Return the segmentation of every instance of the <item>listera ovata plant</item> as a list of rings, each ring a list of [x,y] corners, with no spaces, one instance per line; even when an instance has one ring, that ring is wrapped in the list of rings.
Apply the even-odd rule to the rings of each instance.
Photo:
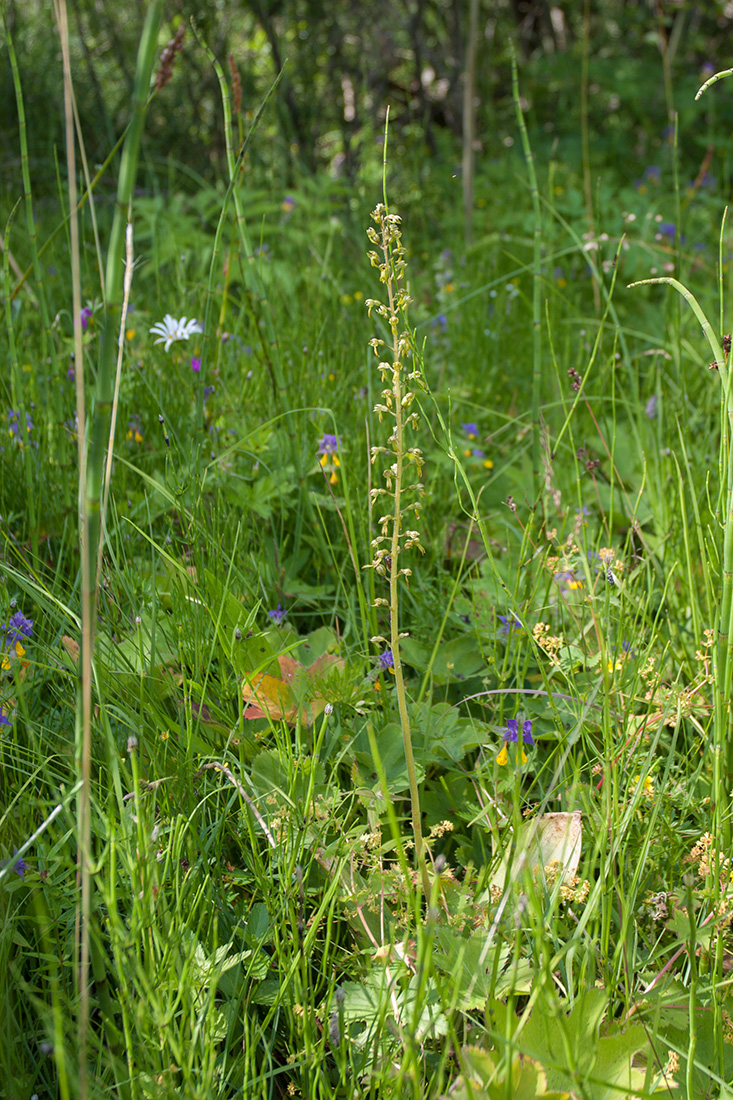
[[[378,358],[381,380],[385,385],[375,409],[380,421],[390,420],[392,429],[385,446],[378,445],[371,448],[372,466],[380,459],[386,463],[383,472],[384,486],[373,488],[370,493],[370,505],[390,501],[390,506],[378,520],[379,533],[371,543],[373,558],[368,567],[389,580],[389,598],[377,597],[376,606],[389,608],[390,640],[378,635],[371,639],[376,644],[389,644],[410,789],[412,823],[415,843],[415,858],[426,894],[430,887],[424,860],[419,797],[400,649],[399,608],[399,581],[411,575],[411,570],[402,565],[402,554],[413,547],[424,553],[417,527],[423,490],[422,478],[423,456],[418,447],[408,445],[407,432],[417,428],[419,421],[417,409],[413,407],[417,390],[426,388],[416,359],[414,342],[407,325],[407,309],[410,298],[405,282],[406,251],[401,239],[401,218],[380,202],[372,213],[373,226],[368,227],[367,234],[374,248],[368,255],[386,291],[386,301],[368,299],[365,303],[371,316],[373,312],[385,321],[389,331],[389,340],[373,337],[370,343]]]

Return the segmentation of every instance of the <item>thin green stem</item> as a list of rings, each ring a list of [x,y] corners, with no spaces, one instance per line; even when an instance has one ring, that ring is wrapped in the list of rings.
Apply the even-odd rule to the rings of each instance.
[[[88,540],[84,551],[89,556],[90,582],[93,587],[97,586],[96,565],[101,519],[100,512],[105,453],[108,443],[115,384],[117,352],[123,293],[125,235],[128,215],[136,179],[140,147],[147,109],[152,71],[157,49],[158,33],[163,14],[164,0],[152,0],[148,7],[138,49],[131,123],[122,150],[114,215],[106,260],[105,295],[102,338],[97,377],[85,487],[85,506],[88,523]]]
[[[595,232],[591,178],[590,157],[589,88],[590,23],[590,0],[584,0],[581,69],[580,107],[582,159],[583,169],[583,186],[585,199],[587,223],[591,239],[595,239]],[[597,313],[599,309],[601,299],[599,289],[601,282],[598,271],[592,266],[594,303]]]
[[[10,249],[9,245],[11,225],[20,201],[18,200],[8,218],[5,229],[5,247],[3,253],[3,287],[8,353],[10,361],[11,387],[13,406],[12,412],[16,418],[15,425],[11,425],[10,430],[16,429],[15,438],[18,447],[22,449],[27,504],[31,537],[33,541],[34,555],[37,559],[38,543],[38,530],[36,520],[36,494],[34,488],[33,469],[29,422],[21,373],[18,361],[10,299],[10,274],[9,263]]]
[[[81,785],[77,801],[77,821],[81,899],[79,922],[80,941],[78,979],[80,1003],[78,1065],[80,1098],[85,1100],[88,1088],[88,1046],[90,1014],[89,988],[91,893],[91,698],[93,631],[92,559],[88,551],[89,513],[80,493],[81,511],[80,522],[82,612],[82,642],[76,713],[75,759],[77,775]],[[85,418],[83,348],[81,329],[80,253],[78,216],[75,212],[70,219],[70,247],[72,274],[72,311],[74,332],[80,488],[85,483]],[[58,0],[55,11],[62,54],[64,85],[65,138],[68,178],[68,198],[70,210],[74,212],[77,202],[74,127],[72,103],[73,99],[66,0]]]
[[[399,564],[401,529],[401,512],[403,469],[403,426],[401,409],[402,391],[399,372],[394,370],[395,420],[394,506],[392,528],[390,580],[390,643],[394,665],[395,684],[410,790],[416,864],[422,874],[425,893],[429,897],[429,882],[423,860],[423,843],[419,795],[412,742],[410,718],[408,710],[400,649],[399,606],[399,578],[401,570]],[[392,307],[392,290],[389,286],[390,307]],[[398,333],[393,329],[395,341]]]
[[[731,689],[733,685],[733,449],[730,444],[733,434],[733,394],[731,390],[731,371],[717,336],[694,295],[676,279],[669,277],[659,277],[630,284],[631,287],[653,284],[669,284],[686,300],[696,317],[712,351],[714,358],[713,364],[721,378],[722,430],[721,434],[719,469],[727,471],[725,494],[725,517],[723,527],[722,569],[723,575],[721,607],[717,623],[717,643],[714,653],[714,677],[717,688],[715,695],[714,781],[716,813],[720,813],[720,824],[725,848],[729,846],[731,838],[730,794],[733,777],[733,713],[731,709]]]
[[[541,446],[540,431],[540,400],[542,364],[542,320],[541,297],[542,257],[542,224],[539,191],[533,155],[520,98],[516,59],[512,56],[512,86],[517,118],[529,181],[533,212],[533,363],[532,390],[532,467],[535,495],[540,491]]]

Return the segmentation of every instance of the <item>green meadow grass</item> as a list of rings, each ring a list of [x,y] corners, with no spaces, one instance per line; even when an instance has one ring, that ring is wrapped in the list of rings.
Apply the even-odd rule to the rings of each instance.
[[[404,443],[390,444],[391,412],[375,413],[396,373],[380,369],[369,340],[391,340],[389,318],[365,307],[392,286],[367,260],[369,213],[383,197],[377,168],[352,191],[337,181],[303,178],[290,188],[253,179],[236,143],[222,74],[230,147],[228,179],[209,187],[172,162],[156,187],[132,198],[132,247],[123,266],[124,202],[115,223],[108,191],[82,207],[76,252],[63,181],[56,207],[34,212],[32,178],[16,181],[24,212],[5,210],[4,372],[0,386],[0,614],[4,651],[0,689],[0,1096],[17,1097],[455,1097],[727,1097],[733,1080],[730,920],[730,551],[725,544],[730,458],[726,411],[727,351],[714,358],[693,310],[666,286],[626,289],[634,281],[673,276],[693,291],[717,341],[725,334],[729,241],[717,195],[681,185],[674,145],[630,187],[606,167],[589,237],[580,175],[569,165],[538,162],[534,207],[524,160],[512,155],[479,171],[474,245],[463,250],[458,197],[448,181],[418,192],[398,151],[386,163],[387,201],[402,220],[409,290],[403,369],[420,372]],[[422,491],[409,518],[421,545],[373,570],[384,507],[369,496],[408,446],[422,450]],[[94,533],[104,507],[107,395],[117,418],[99,568]],[[149,330],[167,314],[201,323],[167,348]],[[123,147],[119,189],[135,153]],[[138,74],[147,90],[153,53]]]

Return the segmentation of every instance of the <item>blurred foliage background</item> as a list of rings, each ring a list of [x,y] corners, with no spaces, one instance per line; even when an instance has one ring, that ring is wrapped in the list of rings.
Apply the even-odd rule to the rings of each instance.
[[[648,162],[655,145],[662,145],[673,109],[679,112],[685,152],[702,162],[711,137],[694,109],[694,94],[707,64],[722,68],[733,24],[733,4],[724,0],[602,0],[555,3],[547,0],[211,0],[207,3],[170,0],[166,32],[171,38],[182,19],[187,25],[183,63],[176,66],[171,88],[152,104],[145,140],[149,171],[157,175],[169,160],[185,163],[192,183],[222,178],[224,134],[216,76],[188,24],[193,19],[199,35],[241,84],[239,124],[244,131],[279,70],[285,69],[279,93],[252,152],[250,170],[289,186],[306,174],[322,170],[355,186],[380,164],[384,111],[390,103],[395,157],[404,158],[416,184],[436,156],[446,159],[456,175],[460,173],[460,140],[470,102],[463,97],[467,56],[475,49],[473,152],[480,159],[503,157],[515,131],[510,81],[510,50],[519,56],[536,156],[579,162],[582,154],[578,115],[586,110],[591,158],[626,160],[629,179],[639,175],[635,161]],[[103,161],[128,118],[136,45],[146,0],[77,0],[69,9],[78,110],[91,164]],[[7,0],[7,12],[19,57],[25,96],[34,186],[55,190],[54,152],[62,149],[62,112],[48,106],[62,102],[61,54],[46,0]],[[0,71],[0,152],[3,188],[14,188],[18,175],[18,122],[10,68]],[[717,117],[716,172],[728,173],[733,118]],[[709,97],[708,111],[733,113],[729,96]],[[109,171],[110,188],[118,167],[113,162]]]

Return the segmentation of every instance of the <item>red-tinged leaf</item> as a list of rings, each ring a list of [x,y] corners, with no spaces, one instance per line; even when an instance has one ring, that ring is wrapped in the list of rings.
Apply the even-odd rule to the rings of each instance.
[[[294,726],[299,716],[301,723],[308,725],[323,713],[327,700],[315,690],[317,682],[325,677],[333,668],[344,668],[344,662],[333,654],[323,654],[310,667],[305,667],[289,654],[278,657],[281,679],[265,674],[245,674],[243,697],[246,706],[245,719],[269,718],[274,721],[283,720]]]

